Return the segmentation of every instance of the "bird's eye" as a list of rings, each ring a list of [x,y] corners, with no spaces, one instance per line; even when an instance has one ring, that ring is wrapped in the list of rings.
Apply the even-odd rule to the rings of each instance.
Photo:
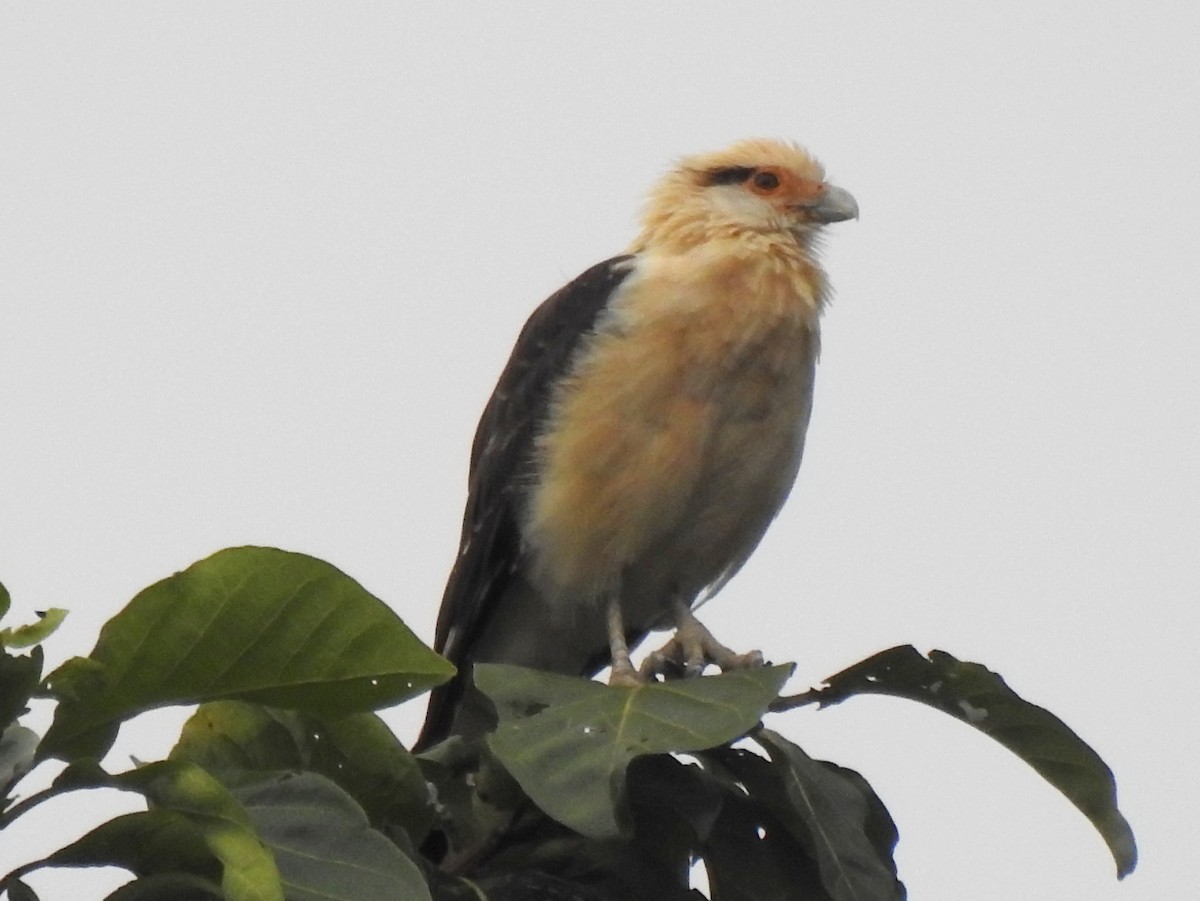
[[[774,172],[767,170],[756,172],[752,180],[754,187],[765,192],[771,192],[780,186],[780,179]]]

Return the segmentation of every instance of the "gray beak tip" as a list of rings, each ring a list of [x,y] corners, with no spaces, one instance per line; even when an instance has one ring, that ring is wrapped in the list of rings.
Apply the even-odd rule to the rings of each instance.
[[[811,210],[817,220],[823,223],[829,223],[859,218],[858,204],[851,193],[834,185],[827,185],[826,190],[822,198]]]

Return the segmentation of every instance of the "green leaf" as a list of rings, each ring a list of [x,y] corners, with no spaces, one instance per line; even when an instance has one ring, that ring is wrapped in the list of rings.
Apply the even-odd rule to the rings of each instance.
[[[694,858],[704,841],[709,838],[723,802],[722,791],[716,782],[699,765],[682,763],[669,754],[642,756],[632,761],[628,769],[626,790],[634,824],[634,839],[625,845],[630,861],[622,866],[628,877],[642,892],[658,899],[670,896],[689,897],[690,873]]]
[[[625,901],[635,901],[646,896],[616,895],[536,870],[526,870],[480,881],[479,888],[468,894],[454,895],[456,901],[479,901],[481,893],[486,895],[486,901],[612,901],[616,896]],[[673,899],[655,897],[655,901],[673,901]]]
[[[282,901],[282,893],[273,861],[256,836],[245,812],[228,791],[213,777],[194,765],[172,761],[160,761],[110,778],[112,787],[141,791],[158,808],[180,813],[188,820],[223,867],[222,887],[229,898]]]
[[[708,877],[712,901],[830,901],[830,896],[822,889],[814,863],[784,825],[755,798],[732,793],[723,805],[708,840],[701,850]]]
[[[445,833],[450,847],[462,849],[481,846],[493,835],[503,831],[511,821],[514,805],[508,797],[496,798],[492,787],[494,771],[512,780],[490,754],[479,754],[477,748],[468,761],[460,759],[450,763],[425,757],[419,758],[422,774],[427,781],[437,802],[441,830]],[[451,747],[466,749],[465,745],[457,735],[436,746],[441,750]],[[480,780],[484,783],[485,798],[480,795]],[[522,802],[524,798],[518,788],[515,793]]]
[[[52,787],[60,792],[103,787],[108,787],[124,790],[131,790],[118,782],[119,777],[109,773],[95,760],[86,759],[69,763],[53,781]]]
[[[237,801],[214,777],[195,765],[176,761],[160,761],[112,778],[116,786],[142,791],[155,806],[182,813],[198,831],[211,852],[223,865],[222,888],[228,901],[283,901],[284,896],[275,862],[256,834],[247,813]]]
[[[115,720],[68,735],[59,732],[51,745],[47,745],[45,736],[38,750],[38,760],[54,757],[72,762],[84,759],[98,759],[103,757],[111,747],[119,731],[120,722]],[[58,712],[63,710],[61,703]]]
[[[732,672],[716,676],[627,687],[610,687],[588,680],[561,676],[500,664],[475,666],[475,685],[495,702],[501,723],[488,742],[493,752],[529,797],[549,816],[592,839],[627,835],[630,825],[624,789],[627,765],[639,755],[698,750],[733,741],[754,727],[791,672],[790,665]]]
[[[170,757],[195,763],[214,773],[255,771],[308,770],[327,776],[362,805],[374,825],[401,824],[416,845],[423,840],[435,816],[426,782],[416,762],[383,721],[376,714],[364,713],[331,719],[312,714],[281,710],[237,701],[220,701],[203,704],[185,725]]]
[[[925,657],[911,646],[900,646],[881,652],[825,680],[827,687],[816,694],[823,707],[857,694],[870,693],[900,697],[926,704],[973,726],[1016,754],[1063,794],[1092,822],[1107,844],[1115,860],[1119,879],[1131,873],[1136,865],[1137,853],[1133,832],[1118,808],[1114,775],[1098,754],[1052,713],[1019,697],[999,675],[976,663],[961,661],[937,649]]]
[[[650,755],[634,759],[628,770],[628,790],[639,833],[648,836],[659,836],[656,843],[665,844],[661,837],[683,828],[687,835],[687,845],[692,847],[706,839],[717,817],[723,802],[721,787],[703,768],[695,764],[682,762],[671,755]]]
[[[74,867],[117,866],[142,876],[158,873],[182,871],[212,880],[220,880],[222,872],[222,866],[210,849],[203,835],[190,818],[177,810],[156,809],[122,815],[103,823],[76,841],[60,849],[39,862],[39,866],[45,865]]]
[[[68,766],[44,795],[48,796],[79,788],[106,787],[143,793],[153,808],[148,815],[136,814],[105,823],[74,844],[45,859],[21,868],[16,875],[46,864],[93,865],[100,862],[129,866],[136,871],[157,869],[156,854],[165,857],[164,866],[187,866],[204,875],[206,854],[193,840],[198,835],[210,856],[222,863],[221,885],[227,901],[284,901],[275,862],[255,833],[247,815],[233,796],[213,777],[193,764],[176,761],[158,761],[121,774],[109,775],[93,761],[79,761]],[[147,841],[155,826],[165,830],[151,850],[126,847],[132,841]]]
[[[0,583],[0,619],[7,614],[11,604],[11,598],[9,593],[3,583]]]
[[[7,828],[10,824],[33,808],[58,795],[74,790],[101,787],[126,788],[115,782],[115,778],[102,769],[95,760],[84,760],[71,763],[54,779],[50,787],[34,793],[7,807],[0,816],[0,829]]]
[[[305,768],[308,762],[307,743],[299,717],[291,712],[240,701],[214,701],[202,704],[183,726],[178,741],[170,754],[170,759],[190,761],[213,773],[229,771],[269,771]]]
[[[119,888],[107,897],[106,901],[209,901],[213,899],[221,901],[224,897],[219,885],[200,877],[186,873],[160,873],[135,880]]]
[[[36,647],[27,655],[12,655],[0,650],[0,730],[13,723],[20,714],[24,712],[32,695],[37,688],[41,677],[43,656],[41,648]]]
[[[277,706],[340,714],[376,709],[401,702],[450,677],[454,667],[425,647],[387,606],[330,564],[307,556],[270,548],[247,547],[224,550],[142,591],[104,627],[90,658],[69,660],[46,680],[60,703],[40,754],[65,758],[102,755],[121,720],[152,707],[224,698],[237,698]]]
[[[14,723],[9,725],[0,735],[0,807],[7,807],[7,797],[9,789],[33,767],[39,738],[37,734],[29,729]]]
[[[44,611],[37,611],[38,621],[31,624],[15,628],[7,628],[0,630],[0,646],[15,648],[24,648],[41,643],[59,627],[67,615],[68,611],[61,608],[51,608]]]
[[[897,838],[894,826],[873,792],[864,793],[865,781],[857,773],[811,759],[801,748],[765,728],[752,737],[770,754],[770,780],[754,779],[745,766],[737,771],[752,796],[762,798],[816,863],[822,887],[834,901],[903,901],[906,892],[897,878],[892,855]],[[880,837],[880,810],[887,824]],[[741,763],[750,763],[748,755]]]
[[[286,889],[288,901],[393,901],[430,901],[429,889],[418,867],[384,836],[371,828],[365,814],[352,798],[327,779],[312,773],[278,776],[237,789],[236,793],[262,838],[272,850]]]
[[[3,886],[7,893],[9,901],[39,901],[37,894],[25,883],[19,879],[14,878],[7,881]]]

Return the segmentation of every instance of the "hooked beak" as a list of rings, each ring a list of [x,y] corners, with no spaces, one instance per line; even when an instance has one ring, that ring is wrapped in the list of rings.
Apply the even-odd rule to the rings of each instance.
[[[812,221],[824,224],[858,218],[859,210],[855,198],[847,191],[834,185],[826,184],[825,189],[820,198],[813,204],[807,207],[807,211]]]

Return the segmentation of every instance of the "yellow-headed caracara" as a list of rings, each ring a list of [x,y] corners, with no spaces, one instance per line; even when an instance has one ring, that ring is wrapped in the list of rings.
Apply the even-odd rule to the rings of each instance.
[[[717,592],[745,563],[786,498],[797,474],[811,408],[820,316],[828,291],[815,251],[821,226],[858,215],[852,195],[825,182],[823,168],[798,145],[751,139],[716,153],[685,158],[651,193],[641,233],[627,253],[592,267],[545,301],[528,320],[477,428],[471,455],[468,494],[459,554],[445,591],[434,646],[460,668],[456,679],[434,691],[418,748],[457,732],[476,734],[487,725],[486,708],[469,685],[472,662],[503,662],[572,675],[591,675],[612,661],[615,681],[636,679],[627,651],[653,629],[678,628],[665,654],[695,673],[710,661],[725,668],[762,661],[757,652],[738,656],[716,643],[690,613],[696,599]]]

